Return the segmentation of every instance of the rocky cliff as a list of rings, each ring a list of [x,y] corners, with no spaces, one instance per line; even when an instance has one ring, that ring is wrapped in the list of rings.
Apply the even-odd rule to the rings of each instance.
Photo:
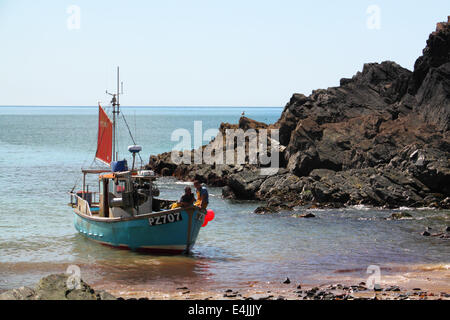
[[[276,175],[260,176],[256,169],[259,165],[176,165],[171,162],[169,153],[151,157],[148,167],[163,175],[172,175],[183,180],[197,179],[215,186],[223,186],[223,196],[230,198],[267,200],[268,205],[257,209],[260,213],[289,209],[298,205],[313,204],[321,206],[337,206],[362,204],[391,207],[406,206],[428,206],[449,208],[450,202],[450,23],[450,16],[448,22],[438,23],[436,30],[430,35],[422,56],[418,58],[412,72],[391,61],[365,64],[362,70],[350,79],[341,79],[339,87],[316,90],[308,97],[302,94],[294,94],[284,109],[279,120],[271,126],[242,117],[237,125],[223,123],[220,128],[221,133],[228,128],[278,129],[281,156],[280,169]]]

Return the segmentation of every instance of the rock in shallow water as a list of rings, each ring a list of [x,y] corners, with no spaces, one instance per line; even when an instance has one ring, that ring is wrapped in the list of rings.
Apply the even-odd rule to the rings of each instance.
[[[82,280],[80,279],[79,287],[77,288],[68,287],[68,282],[70,275],[66,274],[52,274],[41,279],[35,289],[24,287],[17,289],[10,290],[1,294],[0,295],[0,300],[117,300],[114,296],[105,291],[97,291],[97,292]]]
[[[297,217],[301,218],[312,218],[316,217],[314,214],[310,213],[304,213],[306,214],[302,214]]]
[[[27,287],[21,287],[21,288],[10,290],[0,294],[0,300],[32,300],[35,294],[35,293],[34,289]]]
[[[390,218],[393,220],[397,220],[406,218],[410,218],[412,217],[411,214],[410,214],[406,212],[394,212],[396,213],[392,213]]]

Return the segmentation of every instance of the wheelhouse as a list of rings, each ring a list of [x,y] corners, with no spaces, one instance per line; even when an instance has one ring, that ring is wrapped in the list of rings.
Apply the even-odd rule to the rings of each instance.
[[[155,206],[153,198],[159,195],[159,191],[154,184],[155,176],[153,171],[147,170],[116,172],[112,172],[105,170],[83,170],[83,189],[77,192],[74,200],[72,196],[71,205],[76,206],[81,202],[86,202],[81,211],[89,215],[95,215],[99,217],[113,218],[124,217],[132,217],[152,212]],[[89,191],[89,187],[86,183],[86,174],[98,174],[98,192]]]

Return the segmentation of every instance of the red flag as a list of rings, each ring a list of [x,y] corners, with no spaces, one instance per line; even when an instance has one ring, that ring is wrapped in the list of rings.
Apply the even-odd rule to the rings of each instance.
[[[108,165],[110,165],[112,158],[112,123],[111,121],[101,106],[99,104],[99,119],[98,138],[96,155],[96,159],[101,161]]]

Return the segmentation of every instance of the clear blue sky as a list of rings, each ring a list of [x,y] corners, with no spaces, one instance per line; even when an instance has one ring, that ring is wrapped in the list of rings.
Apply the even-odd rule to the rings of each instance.
[[[283,106],[294,92],[309,94],[314,89],[337,86],[341,77],[350,77],[362,68],[364,63],[393,60],[410,70],[425,46],[429,33],[434,31],[436,22],[446,20],[450,12],[450,0],[410,1],[368,1],[364,0],[334,1],[195,0],[126,1],[86,0],[0,0],[0,105],[94,105],[100,100],[106,102],[105,89],[113,90],[115,85],[115,67],[120,64],[126,94],[121,101],[126,106],[172,106]],[[66,11],[72,4],[80,7],[80,29],[69,30],[66,24],[71,15]],[[376,4],[380,10],[380,29],[369,29],[366,22],[374,14],[367,14],[367,8]]]

